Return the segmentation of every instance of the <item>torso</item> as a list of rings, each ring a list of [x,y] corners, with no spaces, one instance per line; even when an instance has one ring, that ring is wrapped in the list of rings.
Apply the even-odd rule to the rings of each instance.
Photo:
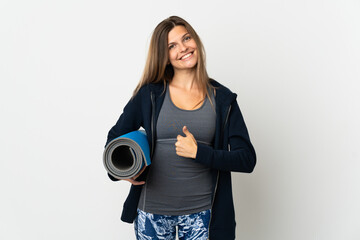
[[[151,161],[152,161],[145,184],[142,188],[141,194],[137,208],[149,213],[167,215],[183,215],[190,214],[206,210],[211,208],[212,190],[212,174],[209,168],[188,158],[177,155],[175,149],[175,145],[178,135],[184,135],[182,130],[183,126],[187,126],[190,131],[198,142],[212,147],[214,143],[216,125],[215,98],[210,94],[214,107],[207,98],[196,108],[189,110],[182,109],[175,104],[170,97],[169,85],[167,84],[166,92],[158,117],[155,129],[156,133],[156,142],[153,155]],[[177,104],[185,103],[183,95]],[[180,107],[186,107],[184,104]]]

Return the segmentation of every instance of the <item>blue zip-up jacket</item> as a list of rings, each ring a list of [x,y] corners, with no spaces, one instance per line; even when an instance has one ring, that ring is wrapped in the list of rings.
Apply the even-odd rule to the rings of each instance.
[[[195,161],[204,165],[212,169],[213,183],[213,196],[211,216],[209,228],[209,240],[230,240],[235,239],[235,214],[232,193],[231,176],[230,171],[251,173],[255,167],[256,161],[256,156],[255,151],[250,141],[247,129],[236,99],[237,95],[215,80],[210,79],[210,83],[217,88],[215,97],[216,107],[216,126],[214,142],[214,147],[197,142],[198,148]],[[126,133],[137,130],[141,127],[145,129],[151,150],[150,157],[153,156],[156,139],[156,131],[155,127],[164,98],[165,94],[162,94],[164,87],[164,83],[151,83],[143,86],[139,91],[134,98],[129,101],[124,108],[122,113],[115,126],[110,129],[106,144],[112,140]],[[142,186],[131,185],[129,194],[123,206],[123,210],[121,220],[132,224],[137,215],[137,208]],[[147,173],[151,165],[136,179],[138,180],[146,180]],[[112,180],[118,180],[109,175]]]

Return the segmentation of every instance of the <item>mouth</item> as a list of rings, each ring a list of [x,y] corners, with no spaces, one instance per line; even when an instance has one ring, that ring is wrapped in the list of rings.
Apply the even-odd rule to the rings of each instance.
[[[186,60],[190,58],[193,54],[193,52],[190,52],[186,54],[179,59],[180,60]]]

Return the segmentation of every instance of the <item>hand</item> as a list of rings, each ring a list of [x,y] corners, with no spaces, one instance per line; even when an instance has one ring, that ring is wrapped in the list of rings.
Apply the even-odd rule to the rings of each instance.
[[[190,133],[186,126],[184,126],[182,130],[186,136],[187,137],[184,137],[180,135],[177,136],[177,142],[175,143],[176,149],[176,154],[180,156],[191,158],[196,158],[197,148],[197,143],[193,135],[193,134]]]
[[[146,166],[143,167],[143,168],[138,174],[131,178],[127,179],[122,179],[129,182],[133,184],[134,185],[141,185],[145,184],[145,181],[136,181],[136,178],[140,176],[143,171],[145,170]]]

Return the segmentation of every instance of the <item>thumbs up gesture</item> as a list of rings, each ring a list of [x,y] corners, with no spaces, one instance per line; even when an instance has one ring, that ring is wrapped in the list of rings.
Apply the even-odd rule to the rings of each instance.
[[[176,154],[180,156],[191,158],[195,158],[196,157],[197,149],[197,143],[194,137],[189,131],[185,125],[182,130],[186,136],[184,137],[180,135],[177,136],[177,142],[175,143],[176,149]]]

